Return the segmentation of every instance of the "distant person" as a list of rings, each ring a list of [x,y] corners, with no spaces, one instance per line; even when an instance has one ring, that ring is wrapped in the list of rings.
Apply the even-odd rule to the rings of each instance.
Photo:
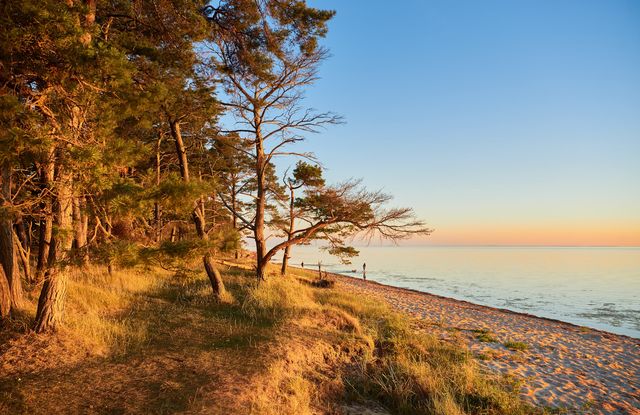
[[[301,268],[304,268],[304,262],[301,262]]]
[[[366,281],[366,263],[363,263],[363,280]]]

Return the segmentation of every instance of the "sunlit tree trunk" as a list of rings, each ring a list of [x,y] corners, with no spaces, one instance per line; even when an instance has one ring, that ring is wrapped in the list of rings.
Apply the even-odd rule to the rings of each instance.
[[[13,222],[10,215],[5,214],[0,219],[0,263],[3,267],[6,279],[7,279],[10,291],[11,304],[12,308],[19,308],[22,304],[22,285],[19,272],[13,233]],[[1,197],[2,205],[7,208],[11,206],[11,174],[12,170],[8,161],[3,163],[1,168],[2,186],[2,193]]]
[[[0,320],[8,317],[10,313],[11,307],[11,296],[10,291],[9,284],[4,271],[4,267],[0,266]]]
[[[52,238],[48,261],[49,265],[45,274],[43,287],[39,299],[34,328],[37,333],[52,331],[56,330],[62,321],[64,310],[68,276],[67,271],[69,253],[72,247],[73,239],[72,203],[73,195],[71,184],[71,176],[65,172],[59,172],[57,187],[57,193],[54,204],[56,231]]]
[[[154,211],[155,233],[155,241],[156,243],[160,242],[161,238],[162,229],[161,216],[161,209],[159,201],[154,201]],[[158,139],[156,143],[155,164],[156,182],[156,186],[159,186],[161,181],[161,160],[160,145],[161,147],[162,134],[158,134]]]
[[[74,238],[74,243],[76,252],[81,262],[86,264],[88,261],[88,253],[86,252],[88,237],[87,235],[88,231],[88,216],[86,212],[86,203],[83,196],[73,197],[73,216]]]
[[[34,282],[33,281],[33,277],[31,272],[30,257],[30,248],[25,240],[24,243],[24,230],[22,227],[22,230],[14,234],[14,246],[15,246],[23,269],[24,273],[25,280],[30,283]],[[22,233],[22,237],[18,236]]]
[[[290,241],[293,235],[295,223],[295,214],[294,210],[295,192],[291,185],[289,189],[290,191],[289,216],[289,221],[287,235],[287,241]],[[291,246],[287,245],[284,250],[282,264],[281,273],[283,276],[286,275]]]
[[[256,178],[257,190],[255,220],[254,237],[256,248],[257,261],[256,264],[256,276],[259,282],[265,279],[266,270],[268,262],[265,257],[266,255],[266,250],[264,230],[265,226],[265,217],[266,195],[265,182],[266,160],[260,126],[261,122],[257,108],[254,112],[254,124],[256,131]]]
[[[40,221],[39,232],[38,253],[35,278],[36,281],[41,281],[44,277],[47,267],[48,259],[52,236],[53,224],[53,208],[51,195],[47,194],[42,204],[43,217]],[[41,174],[41,181],[45,192],[51,193],[53,189],[54,175],[55,166],[53,161],[54,157],[52,148],[48,155],[48,159],[43,164]]]
[[[233,184],[232,182],[231,202],[232,210],[233,214],[231,215],[232,219],[232,224],[234,231],[238,231],[238,220],[236,215],[235,212],[237,212],[237,200],[236,187],[235,178]],[[237,248],[234,253],[234,256],[236,260],[239,258],[239,251]]]
[[[170,121],[170,127],[173,140],[174,139],[180,167],[181,177],[185,183],[190,183],[190,178],[188,160],[186,150],[180,129],[180,125],[178,121]],[[219,298],[223,297],[225,293],[225,288],[221,276],[214,264],[212,253],[208,252],[202,258],[204,267],[210,282],[214,295]],[[192,213],[192,217],[198,237],[204,240],[208,240],[208,235],[206,232],[206,224],[204,208],[202,200],[198,200]]]

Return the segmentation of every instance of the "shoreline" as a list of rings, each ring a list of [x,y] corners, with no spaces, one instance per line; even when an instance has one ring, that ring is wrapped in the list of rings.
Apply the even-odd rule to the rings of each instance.
[[[568,414],[599,414],[614,415],[640,414],[640,339],[558,320],[496,307],[487,306],[408,288],[403,288],[342,274],[326,272],[336,280],[338,288],[381,299],[390,305],[392,309],[412,317],[417,329],[433,335],[442,340],[466,345],[482,367],[496,374],[513,376],[521,382],[520,392],[523,398],[534,405],[566,409]]]
[[[636,342],[640,345],[640,339],[626,334],[616,333],[602,329],[595,328],[574,323],[554,318],[541,316],[525,312],[517,311],[505,308],[480,304],[471,301],[428,292],[406,287],[399,287],[367,279],[366,284],[375,284],[386,288],[400,290],[420,294],[470,305],[476,307],[481,307],[502,312],[515,314],[520,316],[544,320],[551,322],[570,326],[579,329],[587,329],[591,331],[600,332],[606,335],[623,337]],[[332,272],[327,272],[327,274],[338,278],[348,278],[357,281],[365,281],[361,278],[349,275]],[[292,267],[298,269],[303,269],[299,267]]]

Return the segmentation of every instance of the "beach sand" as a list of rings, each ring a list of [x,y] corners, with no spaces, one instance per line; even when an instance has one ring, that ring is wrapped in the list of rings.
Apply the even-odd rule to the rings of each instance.
[[[334,274],[340,286],[349,291],[367,294],[387,301],[394,309],[408,314],[416,319],[416,327],[437,336],[443,340],[466,344],[486,369],[514,376],[522,382],[521,393],[526,400],[538,406],[568,409],[566,413],[595,414],[640,414],[640,340],[548,319],[479,305],[406,289],[397,288],[355,278]],[[503,345],[508,342],[520,342],[522,350],[512,350]]]

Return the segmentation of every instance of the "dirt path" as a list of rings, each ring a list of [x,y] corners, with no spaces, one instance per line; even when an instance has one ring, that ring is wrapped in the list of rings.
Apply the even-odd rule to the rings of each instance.
[[[602,414],[640,414],[640,340],[517,313],[477,305],[465,302],[359,280],[343,276],[337,276],[341,286],[348,290],[365,293],[383,299],[397,310],[408,313],[416,318],[424,329],[448,340],[466,342],[487,368],[515,375],[524,382],[521,391],[525,398],[536,405],[570,409],[569,413]],[[512,350],[504,346],[508,342],[513,342],[510,347],[523,350]]]

